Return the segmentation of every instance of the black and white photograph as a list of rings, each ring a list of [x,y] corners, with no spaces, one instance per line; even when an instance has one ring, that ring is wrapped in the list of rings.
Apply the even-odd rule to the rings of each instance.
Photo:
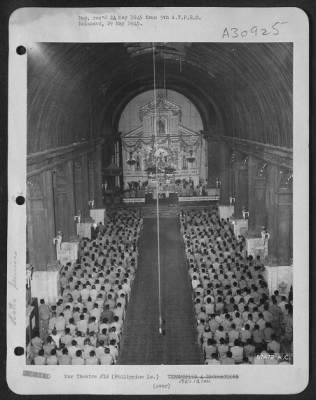
[[[294,9],[260,10],[235,10],[235,14],[222,9],[120,8],[116,9],[20,9],[11,18],[9,98],[9,171],[12,175],[11,197],[25,197],[25,204],[8,204],[12,236],[20,239],[9,241],[8,288],[8,347],[25,349],[21,358],[9,357],[7,377],[10,386],[18,393],[170,394],[193,393],[293,393],[303,390],[308,380],[308,163],[308,24],[303,12]],[[268,388],[258,375],[258,369],[271,382]],[[290,376],[298,379],[287,385]],[[11,334],[10,325],[18,332]]]

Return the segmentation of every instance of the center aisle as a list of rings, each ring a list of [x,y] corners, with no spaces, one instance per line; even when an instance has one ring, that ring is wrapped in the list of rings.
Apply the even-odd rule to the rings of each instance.
[[[133,365],[150,364],[154,365],[165,364],[202,364],[202,353],[196,342],[196,334],[191,293],[185,262],[185,256],[178,218],[160,218],[161,281],[162,313],[165,335],[159,335],[158,271],[157,266],[157,220],[148,218],[143,220],[143,231],[139,246],[139,262],[125,321],[120,353],[118,364]]]

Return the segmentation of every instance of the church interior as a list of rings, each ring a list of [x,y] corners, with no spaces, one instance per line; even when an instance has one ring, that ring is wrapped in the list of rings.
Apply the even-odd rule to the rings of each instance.
[[[293,364],[293,49],[290,43],[33,43],[27,50],[27,156],[26,359],[30,365],[141,365],[206,364],[223,365],[246,364]]]

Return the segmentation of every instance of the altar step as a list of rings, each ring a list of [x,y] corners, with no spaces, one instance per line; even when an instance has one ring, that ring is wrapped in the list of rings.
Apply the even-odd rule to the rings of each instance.
[[[178,217],[180,209],[178,204],[174,204],[162,205],[160,203],[159,208],[159,217],[162,218],[171,218]],[[152,204],[150,204],[142,207],[142,217],[145,218],[155,218],[157,215],[157,209],[156,205]]]
[[[207,209],[211,208],[218,207],[218,201],[202,201],[196,202],[198,201],[194,201],[190,202],[181,202],[179,203],[180,209],[185,209],[183,210],[192,209]]]

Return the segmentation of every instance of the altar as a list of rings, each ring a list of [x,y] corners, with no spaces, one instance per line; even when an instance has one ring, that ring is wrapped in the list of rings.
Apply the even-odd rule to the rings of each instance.
[[[178,105],[162,96],[159,96],[156,104],[153,100],[139,108],[139,127],[121,135],[122,149],[124,190],[136,185],[139,189],[145,187],[145,193],[152,193],[154,198],[157,198],[157,179],[159,182],[159,192],[167,198],[172,193],[178,193],[184,188],[195,187],[206,180],[207,173],[206,164],[207,142],[200,132],[196,132],[182,124],[182,110]]]
[[[159,190],[157,193],[157,189],[153,189],[153,198],[156,199],[158,195],[160,199],[163,198],[168,198],[170,197],[170,193],[174,193],[175,192],[171,192],[167,189],[165,189]]]
[[[157,199],[157,194],[159,191],[159,197],[162,198],[169,198],[170,194],[173,193],[177,193],[176,188],[176,186],[174,182],[174,179],[170,180],[163,177],[160,177],[156,179],[151,179],[148,181],[148,185],[146,191],[146,193],[152,193],[154,199]]]
[[[233,227],[234,233],[234,235],[238,238],[240,235],[244,237],[248,230],[248,219],[243,219],[231,218],[231,223]]]
[[[57,263],[47,265],[47,269],[45,270],[35,271],[33,274],[31,288],[31,293],[32,297],[36,297],[39,299],[44,299],[48,303],[55,303],[60,294],[60,271],[62,267],[60,263],[56,262]]]

